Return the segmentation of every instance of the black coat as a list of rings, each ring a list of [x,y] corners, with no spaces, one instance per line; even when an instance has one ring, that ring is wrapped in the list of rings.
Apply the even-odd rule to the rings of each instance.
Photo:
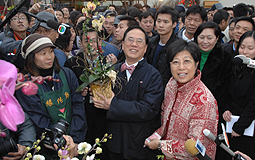
[[[221,105],[223,102],[226,91],[226,85],[228,82],[230,75],[230,69],[232,62],[231,58],[229,54],[223,51],[221,46],[217,47],[215,46],[211,52],[210,52],[205,64],[201,72],[202,72],[201,80],[207,87],[212,93],[216,99],[219,106],[219,113],[221,110]],[[199,63],[198,68],[200,68],[200,64]]]
[[[247,67],[243,65],[242,67],[247,71],[241,76],[237,78],[233,76],[231,76],[231,81],[230,79],[226,100],[226,105],[225,103],[226,109],[224,110],[228,110],[234,115],[240,116],[240,117],[237,122],[235,122],[232,129],[241,136],[239,137],[232,137],[231,134],[228,134],[228,138],[230,143],[231,149],[235,151],[238,150],[248,155],[253,159],[255,158],[255,154],[254,150],[255,146],[255,141],[254,134],[252,137],[246,136],[243,135],[245,129],[250,126],[250,125],[255,118],[255,70],[253,69],[247,68]]]
[[[158,70],[162,77],[163,82],[163,86],[165,87],[172,75],[170,70],[170,66],[166,59],[167,49],[170,44],[176,40],[176,36],[173,32],[170,38],[160,52],[159,55],[158,59],[157,64],[158,67],[156,69]],[[149,64],[151,64],[153,63],[153,59],[156,51],[157,50],[157,46],[160,40],[160,35],[159,35],[152,37],[149,42],[147,50],[145,54],[145,58],[146,57]]]
[[[111,102],[110,108],[107,112],[107,133],[114,135],[111,140],[107,141],[106,145],[109,150],[114,153],[122,153],[124,159],[153,159],[156,155],[155,151],[150,150],[148,147],[143,147],[145,139],[151,135],[151,134],[160,126],[156,125],[157,121],[156,116],[158,115],[163,98],[164,91],[161,77],[157,70],[152,66],[147,63],[146,59],[139,62],[131,76],[129,81],[127,83],[126,76],[126,71],[121,72],[120,67],[122,63],[115,65],[118,71],[118,75],[122,88],[115,87],[113,91],[115,95]]]

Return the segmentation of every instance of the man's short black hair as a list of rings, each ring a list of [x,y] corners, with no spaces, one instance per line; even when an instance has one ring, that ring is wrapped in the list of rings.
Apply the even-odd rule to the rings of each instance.
[[[109,8],[110,7],[114,7],[116,11],[116,6],[112,4],[107,7]]]
[[[174,23],[178,21],[179,16],[179,12],[175,9],[169,6],[164,6],[160,8],[159,9],[156,14],[155,19],[157,19],[159,14],[167,14],[171,15],[172,23]]]
[[[119,18],[120,21],[127,20],[128,21],[127,26],[130,27],[134,25],[139,25],[139,24],[133,17],[129,16],[123,16]]]
[[[118,14],[121,15],[126,15],[128,13],[126,9],[122,9],[120,10],[119,10]]]
[[[223,10],[219,10],[214,14],[213,21],[214,22],[218,24],[220,24],[222,20],[223,20],[227,21],[229,16],[229,13],[227,11]]]
[[[31,17],[23,12],[27,12],[28,11],[26,7],[21,7],[21,8],[17,14],[20,13],[26,14],[24,15],[26,16],[29,23],[31,22]],[[11,12],[9,11],[6,16],[7,17],[13,12]],[[10,20],[6,23],[10,24]],[[15,15],[14,14],[14,16],[15,16]]]
[[[143,12],[141,10],[135,9],[134,10],[130,12],[129,16],[136,18],[137,16],[139,19],[140,16]]]
[[[153,13],[149,12],[144,12],[140,15],[139,20],[140,21],[144,18],[146,18],[150,16],[154,19],[154,17]]]
[[[242,17],[238,17],[236,20],[235,25],[236,27],[236,24],[240,21],[246,21],[251,23],[253,27],[252,30],[255,30],[255,25],[253,19],[251,17],[243,16]]]
[[[200,15],[202,19],[202,22],[203,20],[204,22],[207,17],[207,13],[205,8],[198,5],[194,5],[190,7],[189,7],[186,13],[186,18],[189,14],[193,13],[191,14],[198,14],[196,13],[200,14]]]
[[[235,5],[233,9],[234,17],[248,16],[246,15],[249,13],[249,9],[247,5],[243,3],[238,3],[240,4]]]
[[[146,4],[142,7],[146,7],[147,11],[150,7],[150,6]]]
[[[122,42],[123,41],[124,41],[128,32],[134,29],[138,29],[142,31],[145,35],[145,40],[147,45],[148,44],[149,38],[146,32],[138,25],[136,25],[129,27],[125,32],[123,38]]]

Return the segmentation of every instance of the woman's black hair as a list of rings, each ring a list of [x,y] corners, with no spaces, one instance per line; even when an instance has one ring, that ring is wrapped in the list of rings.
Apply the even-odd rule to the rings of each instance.
[[[63,50],[66,51],[66,49],[69,45],[70,39],[72,35],[70,31],[67,35],[66,33],[64,34],[59,34],[58,40],[57,38],[55,44],[56,45]],[[72,27],[74,26],[69,23],[66,24]]]
[[[60,9],[56,9],[55,12],[58,11],[60,11],[62,14],[64,18],[64,12]]]
[[[38,67],[35,62],[35,53],[31,53],[26,57],[25,62],[24,68],[26,72],[31,74],[33,76],[40,76],[40,74],[38,68]],[[59,73],[60,72],[60,68],[61,68],[57,58],[56,56],[54,57],[53,68],[56,73]]]
[[[172,43],[171,44],[167,49],[166,59],[168,63],[168,64],[173,61],[174,58],[177,54],[178,53],[182,51],[186,50],[190,53],[193,58],[195,62],[195,63],[199,62],[201,58],[200,53],[201,55],[200,50],[198,46],[195,42],[189,41],[191,42],[186,42],[186,41],[182,39],[179,39],[177,40]]]
[[[248,31],[246,32],[240,37],[239,42],[237,46],[237,52],[239,55],[239,49],[244,39],[248,37],[252,37],[254,40],[255,42],[255,31],[251,30],[252,31]]]
[[[198,37],[204,29],[209,28],[210,28],[214,29],[214,33],[216,37],[217,38],[218,38],[217,42],[215,46],[216,47],[220,47],[221,45],[222,36],[220,27],[215,23],[213,22],[205,22],[201,24],[196,31],[194,35],[194,42],[198,43],[197,42],[197,39]]]
[[[245,73],[249,73],[253,74],[254,70],[255,69],[249,68],[248,68],[246,64],[234,64],[232,68],[232,74],[234,77],[235,78],[241,78]],[[255,31],[251,30],[252,31],[248,31],[243,34],[240,38],[239,42],[237,46],[237,53],[240,54],[239,51],[239,49],[242,44],[242,43],[244,40],[245,39],[249,37],[252,37],[255,42]],[[254,57],[253,59],[255,59]]]

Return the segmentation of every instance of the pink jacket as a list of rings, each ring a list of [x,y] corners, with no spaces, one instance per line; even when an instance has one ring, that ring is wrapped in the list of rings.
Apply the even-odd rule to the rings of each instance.
[[[161,149],[167,160],[168,159],[196,159],[196,156],[192,156],[184,147],[186,140],[191,139],[195,140],[195,142],[198,138],[200,142],[205,146],[206,150],[206,154],[215,160],[216,145],[213,141],[204,136],[203,131],[205,129],[209,129],[216,137],[217,133],[218,115],[218,110],[217,103],[211,92],[209,90],[203,83],[200,79],[201,77],[201,73],[202,72],[198,71],[198,76],[191,81],[184,85],[178,88],[177,81],[172,77],[169,81],[166,87],[165,92],[165,98],[162,105],[162,109],[161,116],[162,126],[153,133],[148,139],[166,139],[161,141]],[[169,125],[167,127],[167,121],[170,117]]]

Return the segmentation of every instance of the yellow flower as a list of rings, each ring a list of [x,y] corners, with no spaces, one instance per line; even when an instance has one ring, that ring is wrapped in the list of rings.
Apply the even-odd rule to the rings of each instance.
[[[26,157],[27,155],[27,158],[32,158],[32,154],[31,153],[27,153]]]
[[[96,138],[95,141],[95,143],[99,143],[100,139],[98,138]]]
[[[103,141],[103,142],[107,142],[107,138],[106,137]]]
[[[97,19],[94,19],[92,22],[92,27],[97,28],[98,27],[98,23],[99,23]]]
[[[96,154],[101,154],[102,152],[102,148],[98,147],[96,149]]]
[[[88,2],[87,6],[89,10],[90,9],[92,11],[94,11],[96,9],[96,5],[94,3]]]

